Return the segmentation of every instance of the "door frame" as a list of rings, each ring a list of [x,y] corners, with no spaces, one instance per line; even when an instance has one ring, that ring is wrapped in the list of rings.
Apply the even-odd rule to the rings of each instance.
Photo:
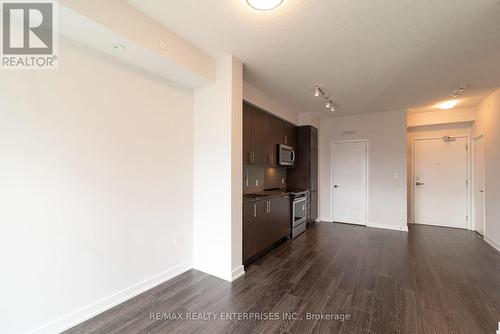
[[[471,198],[471,186],[472,182],[470,182],[471,178],[471,141],[469,135],[457,135],[455,136],[451,135],[451,138],[466,138],[466,175],[467,179],[466,192],[466,214],[468,218],[466,226],[467,231],[473,229],[472,221]],[[411,187],[412,218],[413,224],[420,225],[415,223],[415,210],[416,206],[415,193],[415,146],[417,141],[436,140],[443,140],[444,136],[433,136],[427,137],[413,138],[411,146],[411,179],[409,176],[408,180]]]
[[[476,158],[476,140],[481,139],[483,140],[483,177],[485,180],[485,159],[486,161],[485,152],[486,154],[485,145],[485,141],[484,134],[480,134],[472,138],[471,152],[472,156],[471,157],[471,181],[472,179],[471,186],[471,204],[472,230],[476,232],[476,226],[475,215],[476,209],[475,205],[476,203],[475,199],[476,199],[475,187],[476,181],[475,177],[476,163],[475,156]],[[485,181],[484,183],[484,187],[483,216],[483,238],[486,234],[486,202],[485,204],[486,196],[486,188],[487,186]]]
[[[333,222],[334,220],[334,178],[333,176],[334,158],[332,153],[333,149],[333,145],[338,144],[353,143],[357,143],[362,142],[366,143],[366,166],[365,170],[366,176],[366,182],[365,186],[366,192],[366,205],[364,218],[364,226],[368,226],[369,208],[369,185],[370,155],[370,147],[368,139],[358,139],[356,140],[349,140],[331,141],[330,148],[330,184],[331,204],[330,215]]]

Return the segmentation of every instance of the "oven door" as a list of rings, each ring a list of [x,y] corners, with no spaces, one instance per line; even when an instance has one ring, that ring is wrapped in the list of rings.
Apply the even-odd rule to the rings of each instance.
[[[306,198],[305,197],[294,200],[293,205],[292,223],[292,227],[296,227],[306,222],[307,218]]]
[[[295,162],[295,152],[293,148],[289,146],[285,145],[279,145],[279,164],[282,166],[294,166]]]

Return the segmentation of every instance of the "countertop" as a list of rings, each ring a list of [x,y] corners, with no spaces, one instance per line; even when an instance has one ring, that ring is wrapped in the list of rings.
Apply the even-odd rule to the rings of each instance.
[[[284,190],[277,190],[273,191],[266,191],[249,194],[244,194],[243,197],[243,204],[247,203],[256,202],[273,198],[289,195],[291,192]],[[250,197],[248,196],[253,196],[251,195],[258,195],[258,197]]]

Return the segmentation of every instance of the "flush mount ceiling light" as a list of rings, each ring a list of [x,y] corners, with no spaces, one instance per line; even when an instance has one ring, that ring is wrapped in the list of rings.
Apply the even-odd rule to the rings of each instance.
[[[257,10],[264,11],[268,11],[276,8],[282,4],[284,0],[246,0],[248,4],[248,5]]]
[[[438,104],[437,107],[442,110],[448,110],[453,108],[457,105],[459,101],[457,100],[450,100]]]

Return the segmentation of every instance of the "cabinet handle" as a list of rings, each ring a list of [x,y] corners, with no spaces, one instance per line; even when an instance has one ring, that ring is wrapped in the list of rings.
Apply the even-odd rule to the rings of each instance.
[[[256,218],[257,218],[257,206],[255,203],[253,206],[253,217]]]
[[[269,200],[269,213],[271,213],[271,203]]]

